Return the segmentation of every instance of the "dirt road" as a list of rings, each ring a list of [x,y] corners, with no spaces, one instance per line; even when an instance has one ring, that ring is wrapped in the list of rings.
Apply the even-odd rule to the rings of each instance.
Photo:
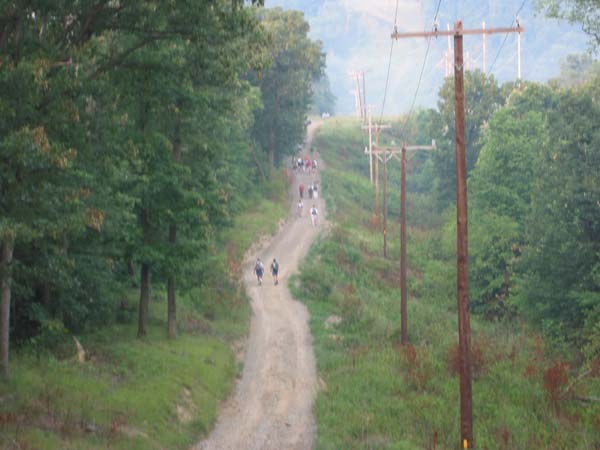
[[[318,176],[300,173],[296,179],[290,195],[290,218],[274,238],[255,254],[249,255],[245,265],[245,284],[252,301],[253,314],[242,379],[238,383],[234,395],[223,407],[217,425],[208,439],[195,446],[195,450],[298,450],[312,449],[315,426],[312,409],[316,388],[316,372],[312,341],[308,324],[308,312],[304,305],[292,299],[287,284],[289,276],[294,273],[323,226],[324,204],[322,199],[308,201],[306,191],[302,218],[295,217],[298,194],[298,184],[302,183],[307,187],[312,181],[319,181]],[[267,273],[261,287],[252,272],[257,255],[264,261]],[[274,256],[280,262],[279,284],[275,286],[268,269]],[[319,210],[318,226],[312,227],[309,216],[309,209],[314,203]],[[312,124],[309,128],[305,151],[307,155],[312,137],[318,125]]]

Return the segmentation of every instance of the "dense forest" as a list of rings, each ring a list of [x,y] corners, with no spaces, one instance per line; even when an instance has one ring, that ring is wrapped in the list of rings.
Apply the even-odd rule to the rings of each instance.
[[[0,111],[0,221],[2,300],[0,327],[2,374],[9,376],[9,345],[50,344],[68,334],[97,328],[114,321],[119,311],[138,309],[138,337],[146,335],[151,286],[165,286],[168,299],[168,336],[177,337],[176,292],[202,284],[211,260],[209,251],[219,230],[228,226],[247,203],[250,195],[274,177],[273,168],[302,141],[313,88],[323,74],[325,59],[320,43],[307,38],[308,26],[301,13],[245,5],[240,1],[183,1],[172,2],[148,1],[8,2],[1,8]],[[126,299],[133,288],[139,290],[139,305]]]
[[[491,319],[518,316],[526,318],[559,340],[568,342],[585,351],[590,363],[599,356],[598,332],[600,295],[600,281],[598,277],[600,241],[600,211],[598,202],[600,191],[597,174],[600,167],[600,137],[594,124],[600,119],[599,74],[592,64],[587,65],[588,71],[577,71],[579,83],[568,78],[573,66],[584,58],[569,58],[563,68],[564,77],[547,85],[524,83],[518,87],[512,84],[499,86],[495,80],[478,72],[467,73],[467,106],[469,119],[466,130],[470,204],[470,254],[472,310]],[[440,90],[439,110],[423,113],[422,119],[430,122],[424,133],[435,138],[439,148],[433,155],[428,167],[433,180],[432,192],[439,208],[453,205],[455,177],[453,122],[453,91],[450,79]],[[447,225],[449,242],[453,223],[449,218]]]

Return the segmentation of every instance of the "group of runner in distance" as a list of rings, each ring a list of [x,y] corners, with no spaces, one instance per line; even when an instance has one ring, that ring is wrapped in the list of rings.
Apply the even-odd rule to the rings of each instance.
[[[294,171],[300,171],[311,174],[311,172],[317,170],[317,162],[314,158],[312,161],[307,157],[303,158],[299,156],[297,159],[293,157],[293,167]],[[255,263],[254,272],[256,274],[258,284],[262,286],[262,281],[265,269],[264,265],[260,258],[257,258]],[[301,182],[298,187],[299,195],[299,200],[297,206],[297,216],[302,218],[304,190],[304,186]],[[278,285],[278,279],[279,265],[276,259],[274,257],[270,267],[274,281],[274,285]],[[318,182],[314,182],[308,186],[308,194],[310,199],[318,199]],[[313,205],[309,211],[312,227],[317,225],[318,210],[313,202]]]

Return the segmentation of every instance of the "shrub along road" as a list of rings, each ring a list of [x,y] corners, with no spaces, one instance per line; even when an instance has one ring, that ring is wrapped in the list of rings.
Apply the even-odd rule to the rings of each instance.
[[[294,179],[290,196],[291,209],[290,219],[270,242],[254,253],[247,254],[244,281],[252,303],[253,315],[242,377],[233,396],[223,407],[218,423],[208,439],[198,444],[195,450],[256,449],[266,450],[285,449],[299,450],[312,448],[315,426],[312,408],[316,390],[316,373],[312,339],[308,325],[308,312],[305,306],[293,299],[287,286],[288,277],[294,273],[323,226],[324,209],[325,203],[321,198],[315,201],[306,199],[302,218],[295,217],[299,183],[307,185],[319,179],[318,175],[299,173]],[[256,256],[264,260],[266,272],[262,286],[258,286],[253,271]],[[275,285],[271,277],[269,266],[274,257],[279,261],[279,284]],[[319,211],[319,224],[315,227],[311,226],[309,211],[314,202]],[[309,127],[307,142],[303,150],[310,157],[309,151],[312,137],[318,126],[314,124]]]

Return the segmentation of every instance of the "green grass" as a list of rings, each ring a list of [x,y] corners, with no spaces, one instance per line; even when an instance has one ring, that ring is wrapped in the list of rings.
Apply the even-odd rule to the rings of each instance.
[[[74,341],[68,336],[63,336],[59,351],[53,353],[34,347],[25,347],[13,353],[11,362],[13,371],[10,382],[0,385],[0,449],[79,450],[113,449],[122,450],[187,449],[209,431],[215,423],[219,402],[228,397],[239,370],[231,343],[246,336],[249,328],[250,307],[238,281],[240,267],[235,264],[260,235],[273,233],[288,210],[286,180],[282,175],[248,202],[252,206],[235,218],[234,226],[224,231],[212,251],[211,270],[207,271],[204,280],[178,294],[178,319],[179,337],[175,340],[166,340],[166,294],[154,285],[150,308],[148,335],[143,339],[136,339],[135,312],[118,323],[78,337],[89,356],[84,364],[77,361]],[[129,302],[135,306],[138,293],[131,291]]]
[[[342,449],[454,449],[459,445],[459,391],[454,358],[457,339],[457,316],[454,260],[451,243],[439,225],[445,221],[433,212],[429,198],[413,195],[408,242],[409,276],[408,318],[410,347],[398,347],[400,313],[398,227],[390,226],[390,259],[382,259],[382,238],[370,226],[372,195],[364,166],[369,166],[363,154],[344,151],[356,144],[355,122],[331,121],[322,127],[315,144],[328,164],[323,183],[329,208],[329,219],[335,222],[332,232],[314,245],[299,274],[289,282],[294,294],[309,307],[319,375],[323,381],[315,406],[317,422],[316,450]],[[558,362],[549,356],[553,350],[548,342],[519,322],[489,322],[472,314],[474,374],[473,392],[475,441],[478,449],[595,449],[600,445],[600,406],[596,403],[582,403],[565,394],[554,405],[544,384],[544,374]],[[592,397],[600,392],[599,379],[591,379],[579,387]],[[327,327],[324,321],[333,313],[343,318],[341,325]],[[565,371],[571,380],[577,374],[572,360],[573,366]],[[390,222],[397,222],[397,216],[391,215]]]
[[[162,329],[152,326],[150,336],[142,340],[136,339],[132,328],[120,326],[107,329],[82,343],[92,356],[90,361],[80,365],[74,358],[60,361],[52,358],[21,357],[15,365],[11,393],[18,398],[15,411],[19,418],[37,426],[30,434],[26,428],[14,431],[15,438],[36,448],[102,449],[111,441],[111,447],[121,449],[186,448],[214,422],[217,404],[228,392],[236,372],[235,362],[227,344],[216,338],[184,335],[173,341],[164,340]],[[193,417],[189,424],[180,422],[177,415],[177,404],[188,408]],[[144,433],[144,437],[126,438],[115,432],[116,426],[127,426],[135,433]],[[81,429],[92,425],[98,430],[92,438]],[[42,432],[44,422],[49,425],[50,430]],[[184,389],[189,391],[190,399],[185,399]]]

